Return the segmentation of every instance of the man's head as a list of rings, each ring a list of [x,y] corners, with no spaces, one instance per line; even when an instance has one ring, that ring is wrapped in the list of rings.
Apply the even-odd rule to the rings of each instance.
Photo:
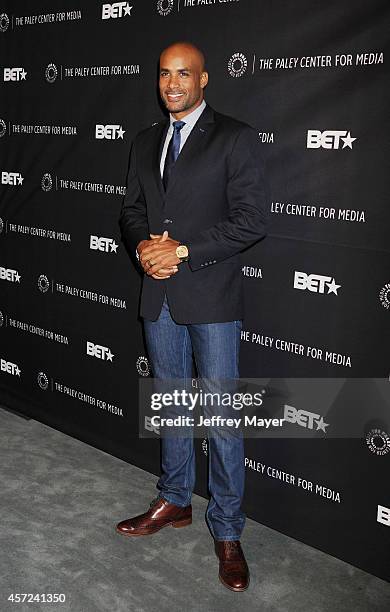
[[[203,99],[203,90],[208,81],[208,74],[205,70],[205,61],[203,53],[193,44],[185,42],[179,42],[171,45],[162,52],[160,58],[159,83],[160,95],[167,109],[174,115],[175,119],[181,119],[200,105]]]

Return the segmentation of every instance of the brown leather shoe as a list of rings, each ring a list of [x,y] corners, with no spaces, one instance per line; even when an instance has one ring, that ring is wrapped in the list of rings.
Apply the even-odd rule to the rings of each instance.
[[[166,526],[171,525],[176,528],[184,527],[192,523],[192,506],[181,507],[173,504],[162,498],[157,497],[153,499],[150,505],[150,509],[141,515],[119,522],[116,527],[116,531],[124,535],[131,536],[136,536],[149,535],[154,533]]]
[[[223,541],[215,541],[215,547],[216,553],[219,558],[219,578],[223,585],[231,590],[239,592],[247,589],[249,585],[249,571],[241,545],[239,540],[229,541],[225,540]]]

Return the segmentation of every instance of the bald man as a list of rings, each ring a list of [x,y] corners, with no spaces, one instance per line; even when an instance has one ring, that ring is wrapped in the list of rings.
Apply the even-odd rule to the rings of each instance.
[[[191,43],[181,42],[169,46],[160,55],[159,88],[161,99],[170,116],[138,134],[132,145],[126,192],[119,220],[123,239],[131,257],[135,254],[143,273],[140,314],[143,319],[147,350],[154,377],[164,382],[172,379],[191,380],[193,358],[201,381],[237,380],[239,376],[239,348],[244,308],[240,252],[265,236],[264,176],[257,135],[247,124],[216,112],[204,101],[204,90],[209,80],[203,53]],[[241,506],[244,490],[244,448],[242,435],[214,431],[208,436],[210,500],[206,512],[206,521],[214,540],[219,563],[219,577],[224,586],[234,591],[244,591],[249,585],[249,570],[239,541],[246,521]],[[162,456],[161,475],[157,484],[158,494],[144,514],[119,522],[117,532],[128,536],[151,535],[166,526],[183,527],[192,523],[191,498],[195,482],[195,462],[193,437],[189,435],[161,437]]]

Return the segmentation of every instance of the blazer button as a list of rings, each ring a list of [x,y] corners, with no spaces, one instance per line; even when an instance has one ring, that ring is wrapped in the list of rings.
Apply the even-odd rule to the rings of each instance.
[[[168,219],[164,219],[163,223],[166,224],[173,223],[173,222],[172,220],[167,218]]]

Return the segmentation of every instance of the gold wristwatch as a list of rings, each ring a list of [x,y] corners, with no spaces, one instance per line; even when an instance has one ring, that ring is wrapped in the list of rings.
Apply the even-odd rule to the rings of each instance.
[[[180,262],[184,262],[189,260],[189,253],[188,248],[186,245],[180,244],[176,249],[176,253],[177,257],[182,261]]]

